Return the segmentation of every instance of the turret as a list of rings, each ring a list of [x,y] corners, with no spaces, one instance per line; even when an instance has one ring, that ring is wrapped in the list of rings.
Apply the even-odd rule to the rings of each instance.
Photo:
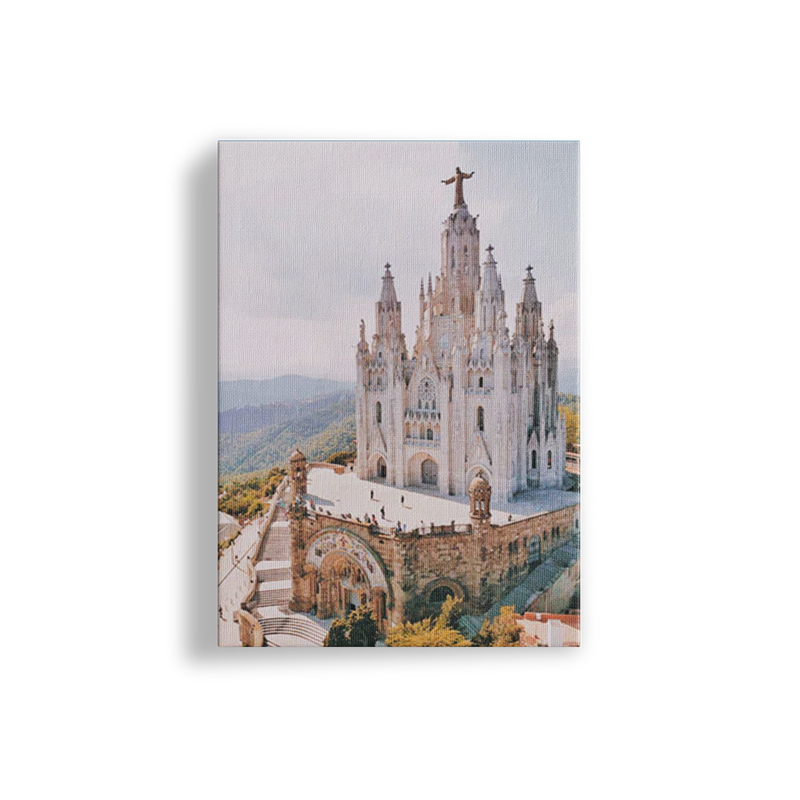
[[[292,489],[292,497],[297,498],[307,493],[307,460],[305,456],[298,448],[291,455],[289,460],[290,468],[289,472]]]
[[[491,486],[484,476],[483,470],[478,470],[477,474],[470,484],[468,490],[470,502],[470,518],[477,522],[485,522],[489,520],[491,516],[490,502],[491,498],[492,490]]]

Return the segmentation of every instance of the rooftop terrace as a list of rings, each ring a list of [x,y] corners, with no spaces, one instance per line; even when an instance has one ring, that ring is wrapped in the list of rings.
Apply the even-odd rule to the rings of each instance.
[[[419,527],[420,523],[442,525],[454,521],[457,525],[470,524],[468,497],[444,497],[430,493],[418,487],[412,489],[389,486],[376,481],[362,481],[353,473],[336,474],[332,469],[313,467],[309,470],[307,498],[324,513],[341,517],[344,513],[363,520],[364,514],[375,515],[384,527],[394,527],[398,521],[410,530]],[[578,504],[580,500],[580,493],[551,489],[535,489],[520,493],[510,502],[492,499],[492,524],[500,525]],[[385,519],[381,519],[380,509],[385,508]]]

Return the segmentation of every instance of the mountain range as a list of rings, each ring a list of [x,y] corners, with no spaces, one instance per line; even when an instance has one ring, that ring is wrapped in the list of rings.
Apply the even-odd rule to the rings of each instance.
[[[251,406],[257,407],[270,404],[304,399],[354,390],[354,383],[314,378],[296,375],[286,375],[264,380],[248,380],[220,381],[219,386],[219,412]]]

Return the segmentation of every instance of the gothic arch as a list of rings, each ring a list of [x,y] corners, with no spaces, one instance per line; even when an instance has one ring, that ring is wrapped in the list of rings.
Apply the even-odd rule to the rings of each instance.
[[[406,485],[411,486],[426,486],[430,487],[439,486],[442,482],[443,477],[440,473],[439,465],[437,459],[430,453],[426,451],[421,451],[414,454],[408,461],[407,468]],[[426,476],[423,475],[423,465],[431,461],[435,468],[436,482],[423,481],[423,477],[431,478],[431,468],[429,464],[426,468]]]
[[[368,462],[368,473],[370,479],[384,479],[387,477],[388,467],[385,456],[379,452],[373,453]]]

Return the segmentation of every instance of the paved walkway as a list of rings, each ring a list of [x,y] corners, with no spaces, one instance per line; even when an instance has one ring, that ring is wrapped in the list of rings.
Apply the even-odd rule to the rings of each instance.
[[[453,520],[457,525],[470,523],[468,498],[438,496],[417,487],[412,489],[389,486],[378,482],[359,480],[353,472],[338,476],[334,471],[322,468],[312,468],[308,475],[308,498],[324,513],[328,511],[337,516],[347,513],[361,520],[365,514],[375,515],[382,527],[391,528],[399,521],[410,530],[432,523],[437,525],[448,524]],[[492,522],[499,525],[509,521],[516,521],[541,513],[579,504],[581,494],[554,489],[536,489],[520,493],[510,502],[492,499]],[[381,518],[380,508],[385,508],[385,519]]]

